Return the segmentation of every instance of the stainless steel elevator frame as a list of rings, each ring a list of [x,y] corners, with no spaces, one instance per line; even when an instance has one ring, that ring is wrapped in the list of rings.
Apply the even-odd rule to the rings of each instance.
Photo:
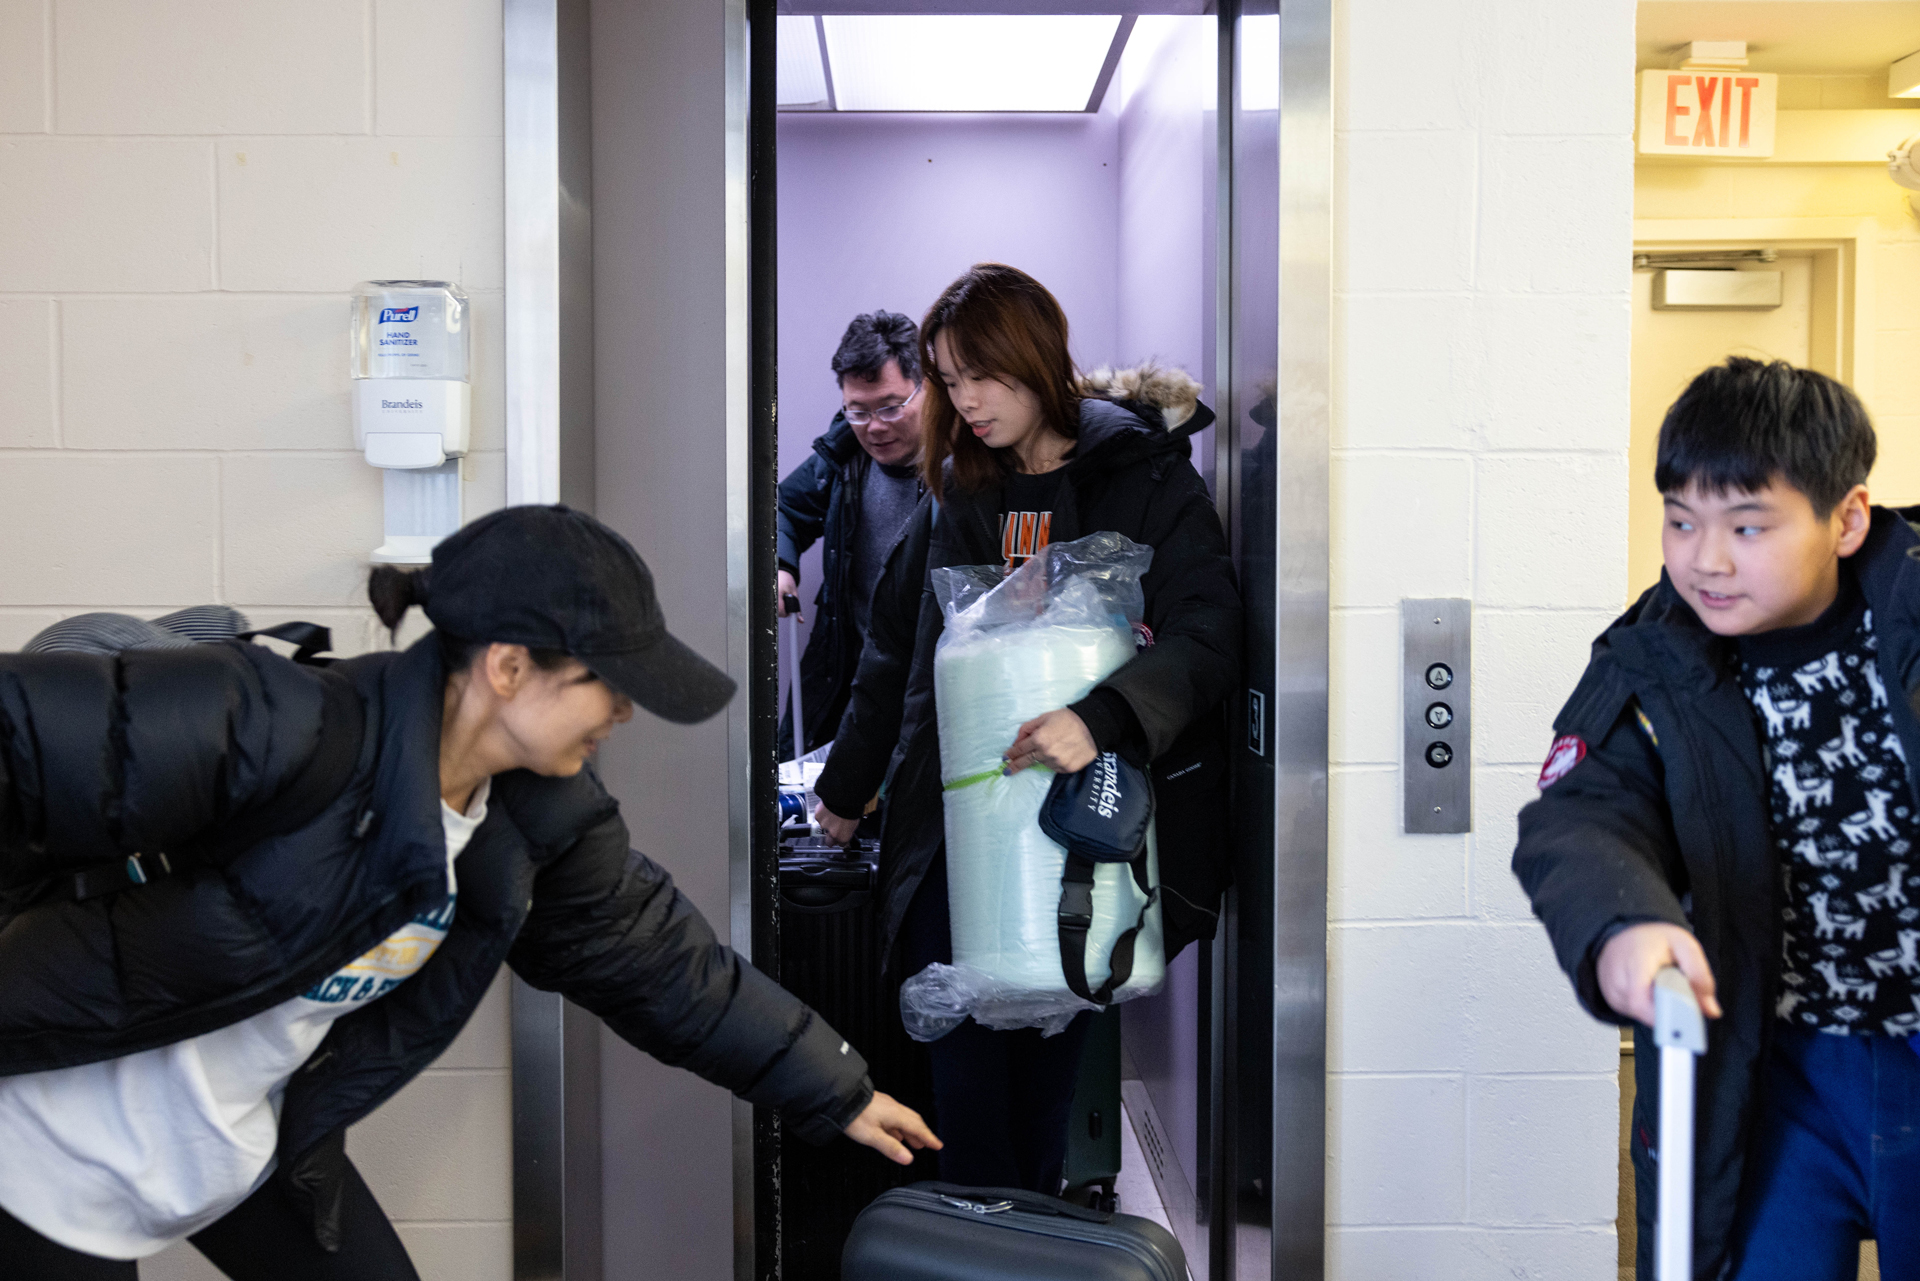
[[[1243,869],[1257,873],[1235,891],[1213,955],[1210,1150],[1204,1179],[1213,1244],[1207,1281],[1287,1281],[1324,1275],[1329,477],[1331,402],[1332,0],[1222,0],[1221,243],[1219,489],[1229,520],[1249,599],[1270,610],[1250,635],[1249,696],[1239,718],[1259,708],[1262,752],[1242,765]],[[593,503],[591,261],[586,0],[504,0],[509,502]],[[751,959],[756,946],[755,886],[756,718],[764,711],[751,660],[762,611],[756,609],[756,431],[771,423],[771,356],[755,317],[770,296],[756,289],[753,247],[756,153],[751,147],[749,0],[698,0],[721,6],[727,43],[725,155],[727,667],[745,692],[727,712],[727,792],[732,940]],[[597,1023],[517,981],[514,997],[515,1277],[593,1281],[599,1276],[599,1197]],[[1272,173],[1237,172],[1237,80],[1248,16],[1278,15],[1279,104]],[[751,1108],[734,1105],[735,1278],[773,1276],[755,1206],[769,1173]],[[1274,344],[1256,359],[1235,341],[1243,322],[1236,305],[1272,296]],[[845,0],[845,11],[968,11],[986,6]],[[1026,11],[1091,11],[1086,0],[1015,5]],[[1242,1122],[1258,1114],[1254,1151]]]
[[[503,0],[503,97],[507,495],[508,503],[565,503],[590,512],[594,507],[593,307],[591,223],[590,36],[587,0]],[[537,991],[515,977],[511,997],[514,1260],[515,1281],[600,1281],[603,1249],[598,1020],[554,993]]]

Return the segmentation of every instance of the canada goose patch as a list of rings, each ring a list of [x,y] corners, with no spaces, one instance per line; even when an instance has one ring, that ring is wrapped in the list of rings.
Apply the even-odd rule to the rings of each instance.
[[[1562,735],[1554,741],[1540,775],[1537,786],[1542,792],[1562,779],[1585,758],[1589,749],[1583,739],[1576,735]]]

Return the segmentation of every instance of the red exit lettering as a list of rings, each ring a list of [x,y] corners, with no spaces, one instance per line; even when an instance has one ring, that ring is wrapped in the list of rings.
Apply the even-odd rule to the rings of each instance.
[[[1666,76],[1665,115],[1665,144],[1672,147],[1726,148],[1750,146],[1753,93],[1760,83],[1758,78],[1676,73]],[[1736,90],[1739,98],[1737,143],[1731,129]],[[1692,97],[1692,106],[1682,104],[1683,95]],[[1695,117],[1690,132],[1685,123],[1689,117]]]

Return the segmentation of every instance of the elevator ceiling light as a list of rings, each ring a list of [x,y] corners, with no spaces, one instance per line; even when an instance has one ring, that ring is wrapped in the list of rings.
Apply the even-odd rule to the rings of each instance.
[[[810,108],[827,109],[831,106],[816,18],[812,16],[780,16],[777,20],[777,63],[776,88],[777,106],[781,108]]]
[[[1071,112],[1089,110],[1118,51],[1119,15],[827,16],[823,21],[836,105],[840,111]]]

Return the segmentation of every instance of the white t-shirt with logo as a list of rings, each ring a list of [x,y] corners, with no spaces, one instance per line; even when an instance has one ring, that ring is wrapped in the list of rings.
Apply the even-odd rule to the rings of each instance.
[[[287,1082],[317,1049],[335,1019],[383,995],[420,969],[444,939],[456,907],[455,861],[485,818],[490,782],[482,782],[463,815],[442,802],[449,898],[303,994],[233,1025],[179,1043],[102,1062],[0,1079],[0,1207],[40,1234],[71,1249],[116,1260],[145,1258],[213,1223],[250,1196],[274,1170],[281,1102]]]

